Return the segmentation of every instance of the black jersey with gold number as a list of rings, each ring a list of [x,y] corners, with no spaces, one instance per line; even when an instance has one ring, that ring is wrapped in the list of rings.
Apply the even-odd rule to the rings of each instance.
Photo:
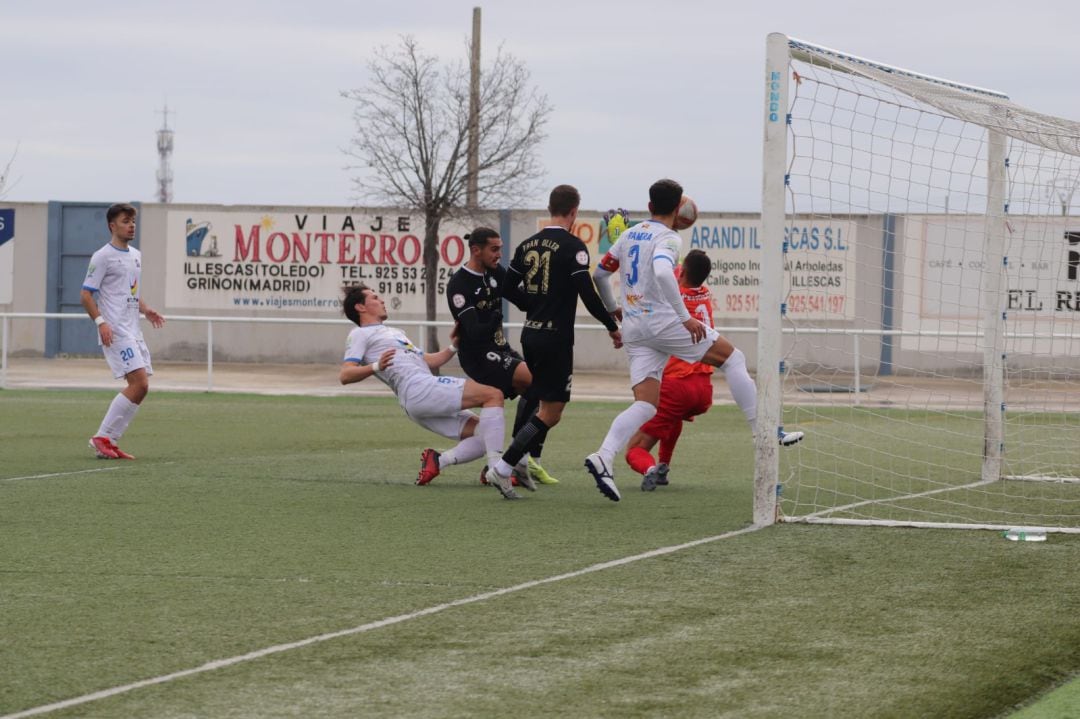
[[[505,277],[505,271],[500,268],[496,271],[479,274],[463,266],[452,275],[448,283],[446,293],[451,314],[459,323],[460,329],[459,348],[464,362],[467,358],[479,356],[491,350],[501,351],[509,348],[503,329],[501,284]]]
[[[520,288],[531,300],[526,317],[524,333],[541,332],[550,334],[572,344],[574,337],[573,327],[576,317],[577,300],[580,295],[590,313],[611,331],[618,328],[604,307],[591,278],[589,253],[584,243],[569,231],[559,227],[547,227],[518,245],[508,272],[507,281],[511,286],[520,283]]]

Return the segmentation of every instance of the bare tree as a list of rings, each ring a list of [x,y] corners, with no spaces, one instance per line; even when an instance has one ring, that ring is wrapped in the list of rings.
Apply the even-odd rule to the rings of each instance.
[[[468,183],[469,71],[466,61],[441,64],[437,58],[424,54],[412,36],[402,36],[399,46],[379,48],[369,66],[372,75],[366,88],[341,92],[342,96],[357,103],[353,113],[357,133],[344,153],[362,163],[348,168],[367,170],[352,181],[359,197],[369,201],[404,207],[424,214],[424,250],[426,319],[435,320],[439,228],[444,218],[468,216],[465,208]],[[547,97],[530,87],[530,74],[522,62],[499,49],[493,61],[483,70],[480,88],[479,148],[477,170],[478,207],[493,209],[507,207],[531,197],[543,172],[537,154],[551,110]],[[437,334],[433,326],[426,337],[428,349],[438,348]]]
[[[17,142],[15,149],[12,154],[0,175],[0,199],[3,199],[10,190],[16,185],[19,180],[11,181],[11,172],[14,161],[18,151],[19,146]]]

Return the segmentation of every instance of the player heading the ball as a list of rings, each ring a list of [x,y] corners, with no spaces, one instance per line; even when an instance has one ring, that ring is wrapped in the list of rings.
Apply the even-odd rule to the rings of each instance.
[[[587,456],[584,464],[603,496],[618,502],[621,497],[613,479],[613,460],[639,428],[655,415],[659,400],[661,376],[668,359],[673,356],[690,363],[701,362],[723,370],[734,399],[753,430],[756,417],[756,386],[748,373],[744,354],[714,329],[691,315],[683,301],[675,274],[682,248],[682,239],[673,228],[686,229],[691,216],[696,220],[696,206],[689,212],[681,184],[671,179],[660,179],[649,188],[649,219],[634,226],[623,233],[600,262],[593,276],[607,309],[615,313],[619,309],[610,287],[609,278],[615,271],[621,271],[621,300],[623,341],[627,352],[634,403],[615,418],[598,451]],[[781,436],[780,443],[788,447],[802,439],[803,432],[790,432]]]

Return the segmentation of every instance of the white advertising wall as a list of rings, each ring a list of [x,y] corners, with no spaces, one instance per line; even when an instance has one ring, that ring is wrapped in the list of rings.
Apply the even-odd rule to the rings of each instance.
[[[390,299],[391,320],[416,321],[424,319],[421,217],[390,209],[144,204],[140,214],[144,299],[168,316],[278,317],[300,320],[299,324],[216,323],[213,334],[216,361],[337,362],[350,325],[342,318],[338,299],[342,285],[363,281]],[[883,226],[881,215],[795,221],[788,230],[785,282],[789,314],[839,328],[877,329],[881,321]],[[981,218],[956,215],[898,217],[896,244],[896,328],[904,330],[977,330],[983,234]],[[1010,220],[1008,287],[1012,326],[1080,333],[1080,223],[1068,218],[1014,218]],[[747,355],[752,367],[756,360],[759,260],[763,241],[758,214],[702,213],[694,227],[682,232],[685,250],[700,248],[713,260],[710,280],[716,322]],[[0,209],[0,308],[17,312],[44,312],[48,287],[48,211],[44,203],[18,203]],[[146,333],[156,359],[204,362],[209,338],[206,322],[175,321]],[[625,353],[613,351],[603,328],[580,307],[580,323],[596,329],[578,332],[576,356],[581,370],[624,370]],[[500,229],[500,216],[493,213],[477,221],[447,221],[440,230],[437,285],[442,285],[466,258],[465,233],[480,223]],[[40,355],[44,350],[44,320],[12,320],[9,348],[13,355]],[[595,264],[611,244],[603,213],[583,210],[574,229],[588,247]],[[538,209],[509,211],[508,250],[547,223],[547,215]],[[920,348],[942,350],[943,339],[904,337],[894,346],[899,366],[920,367]],[[850,338],[839,336],[823,338],[821,348],[850,363]],[[879,347],[864,337],[860,356],[865,368],[878,361]],[[965,362],[977,361],[977,337],[953,341],[957,352],[973,354]],[[436,304],[439,320],[451,319],[441,292]],[[331,325],[305,324],[307,318],[334,321]],[[630,211],[631,223],[647,217],[645,212]],[[420,328],[407,327],[409,336],[422,340]],[[511,309],[508,321],[521,321],[521,313]]]
[[[938,215],[905,218],[903,272],[910,288],[904,302],[903,329],[922,332],[979,332],[983,322],[979,308],[984,262],[985,225],[981,217]],[[1005,305],[1008,330],[1016,332],[1080,334],[1080,222],[1068,217],[1014,216],[1008,219],[1006,237]],[[900,346],[911,351],[950,348],[960,352],[979,352],[983,345],[980,337],[949,338],[904,336]],[[1048,354],[1054,350],[1050,340],[1032,345],[1031,352]]]

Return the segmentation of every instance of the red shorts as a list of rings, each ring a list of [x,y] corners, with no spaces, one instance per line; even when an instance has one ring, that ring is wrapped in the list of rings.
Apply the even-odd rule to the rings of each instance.
[[[697,372],[680,378],[664,378],[661,384],[660,396],[657,411],[653,418],[640,427],[640,431],[659,439],[666,439],[673,428],[678,426],[683,421],[692,421],[695,416],[705,413],[712,406],[713,388],[710,374]]]

